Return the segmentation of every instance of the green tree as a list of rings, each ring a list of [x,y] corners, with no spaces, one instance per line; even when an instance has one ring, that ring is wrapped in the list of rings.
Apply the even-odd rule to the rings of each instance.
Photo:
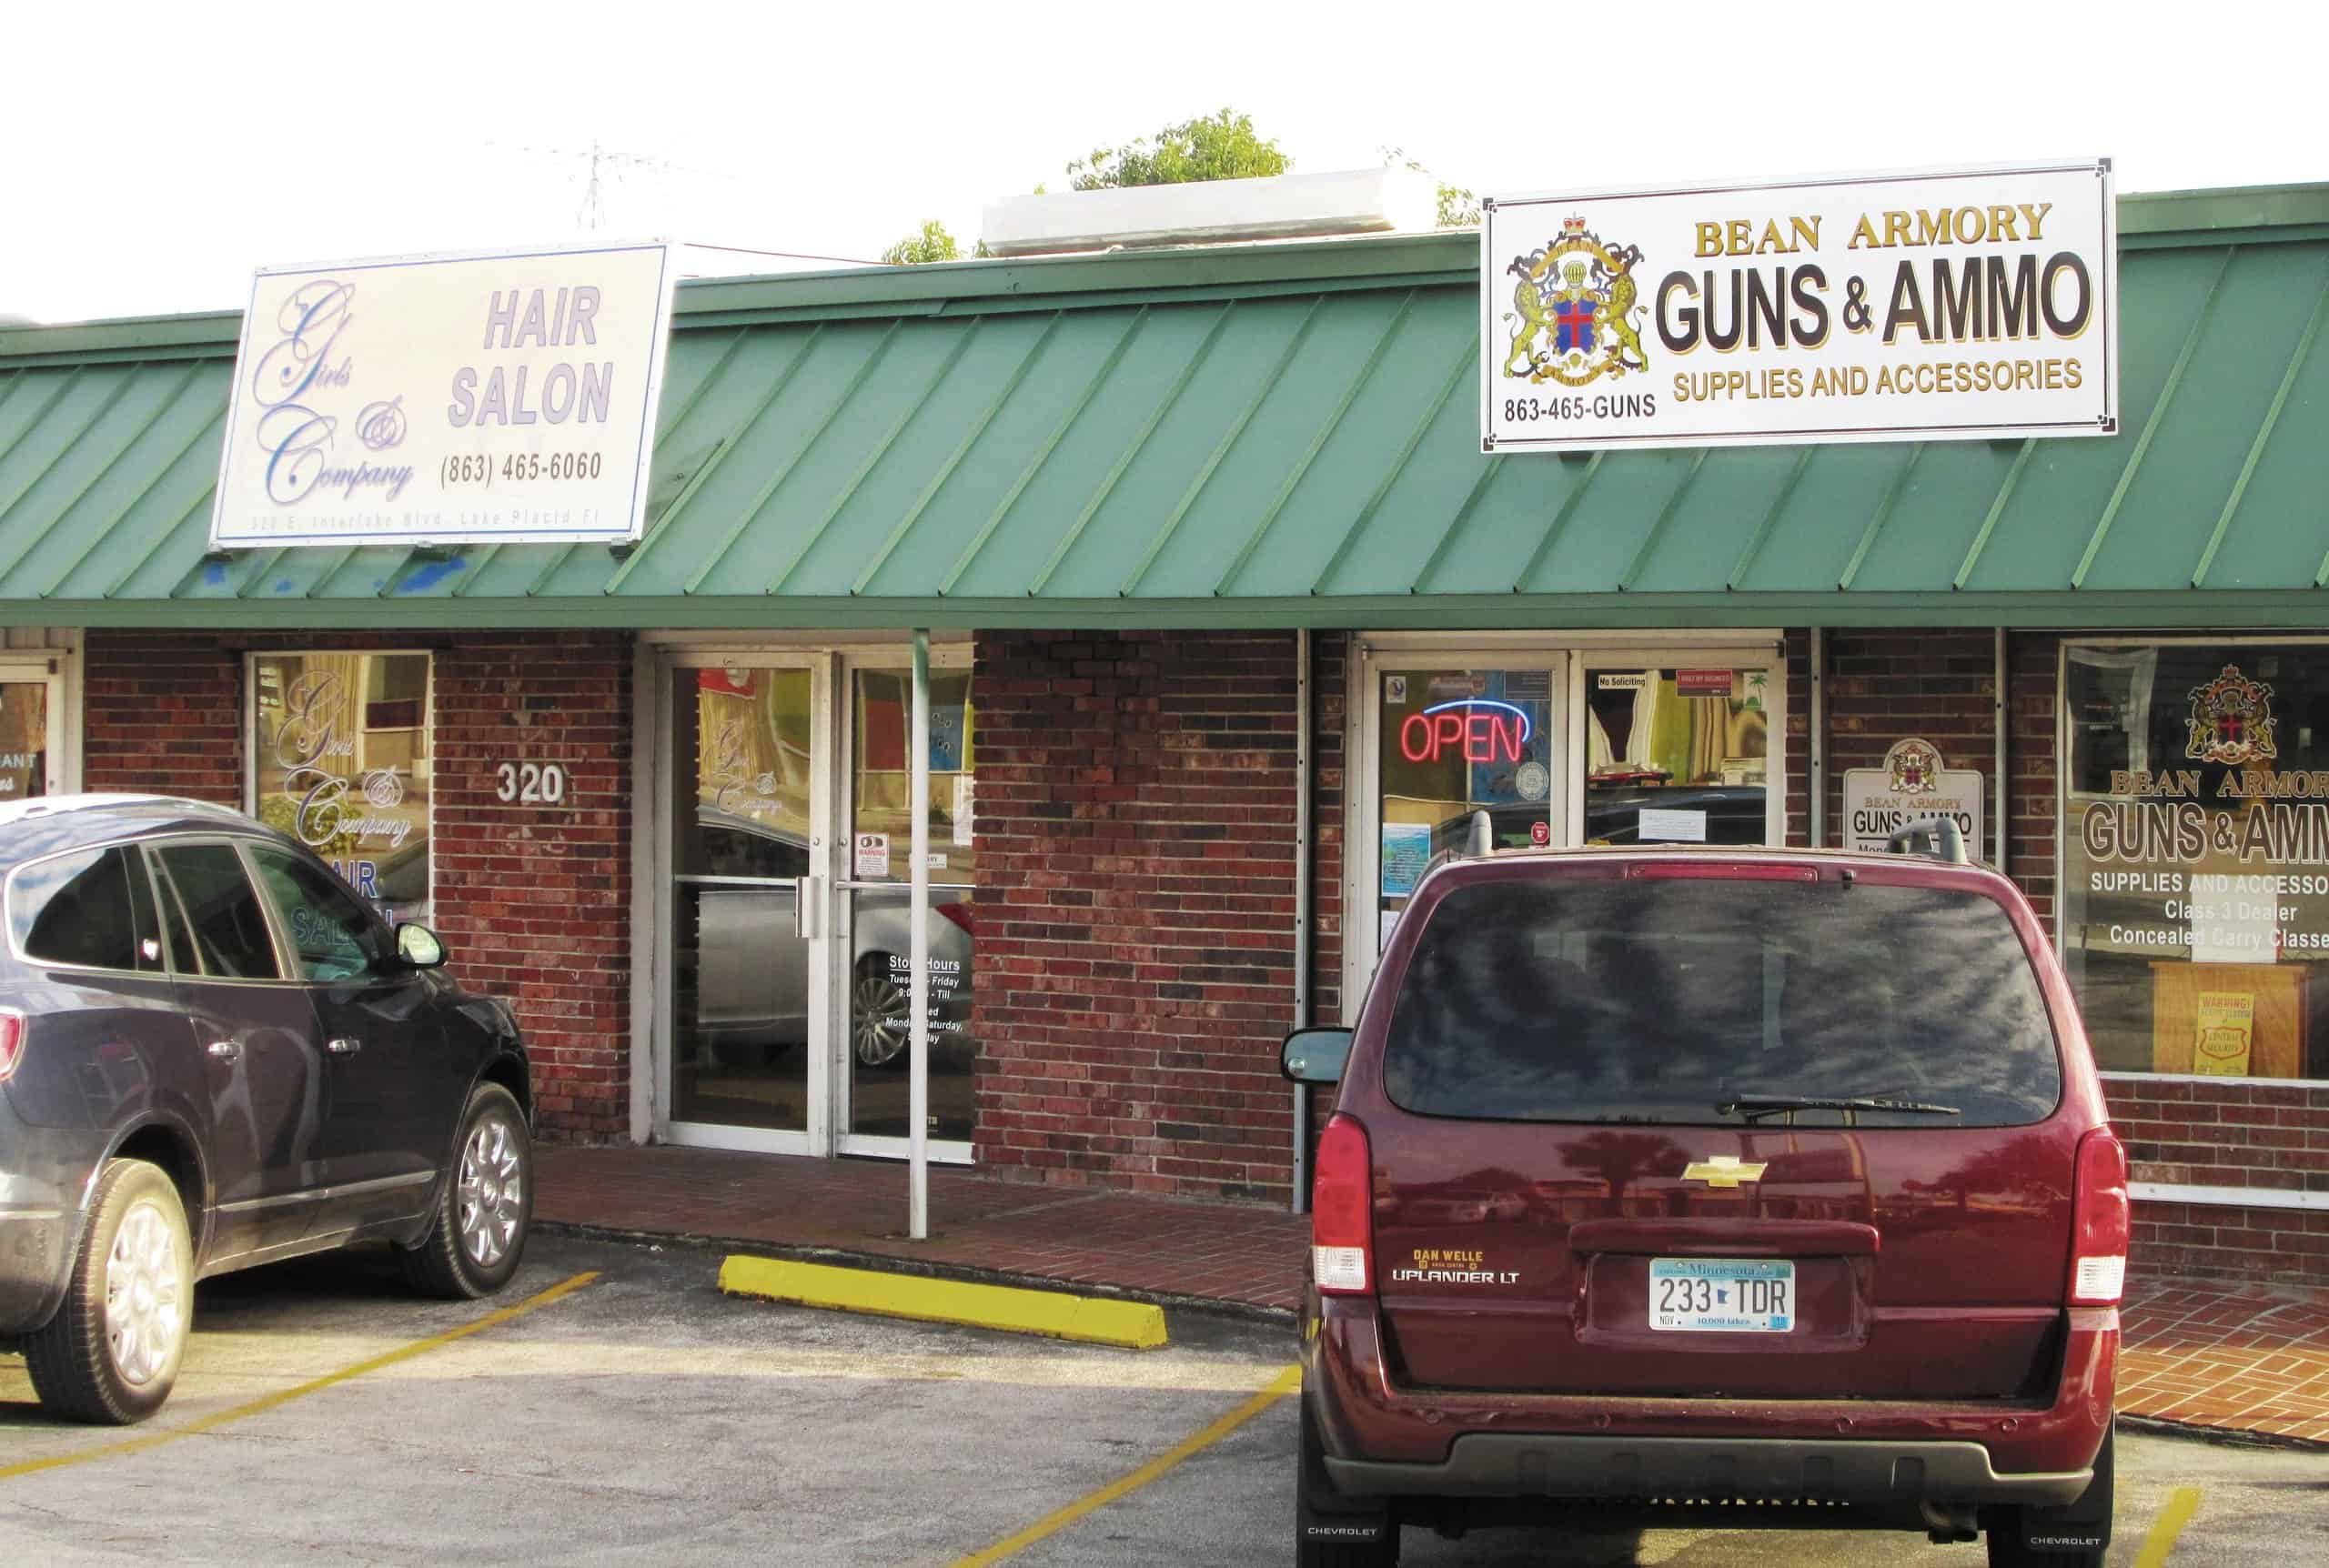
[[[1136,139],[1114,149],[1099,148],[1066,168],[1076,191],[1275,176],[1286,172],[1291,161],[1274,141],[1259,137],[1249,116],[1225,106],[1215,114],[1164,127],[1154,137]]]
[[[916,265],[961,259],[963,255],[958,243],[940,220],[933,218],[923,223],[919,234],[903,238],[884,251],[880,258],[886,266]]]

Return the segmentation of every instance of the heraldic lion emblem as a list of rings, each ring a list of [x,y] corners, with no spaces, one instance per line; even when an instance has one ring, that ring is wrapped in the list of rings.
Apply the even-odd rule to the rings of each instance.
[[[1606,373],[1614,377],[1648,368],[1639,331],[1638,287],[1631,270],[1642,256],[1638,246],[1613,247],[1588,229],[1582,216],[1567,218],[1560,237],[1548,246],[1515,258],[1506,271],[1518,279],[1514,295],[1515,312],[1505,316],[1511,331],[1511,349],[1503,371],[1508,377],[1583,387]]]

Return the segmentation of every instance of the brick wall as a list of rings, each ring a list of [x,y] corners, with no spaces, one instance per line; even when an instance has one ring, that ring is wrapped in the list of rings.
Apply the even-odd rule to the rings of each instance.
[[[1850,841],[1844,807],[1846,769],[1882,768],[1886,752],[1896,741],[1913,736],[1931,741],[1941,750],[1945,769],[1979,770],[1983,779],[1985,810],[1996,810],[1994,749],[1994,647],[1990,631],[1975,630],[1838,629],[1828,634],[1826,820],[1830,845]],[[1968,847],[1981,859],[1989,858],[1990,845]],[[1983,839],[1995,830],[1985,819]]]
[[[986,633],[979,636],[979,970],[975,990],[977,1160],[990,1171],[1071,1185],[1099,1182],[1149,1191],[1284,1201],[1290,1170],[1291,1092],[1275,1070],[1278,1044],[1291,1019],[1295,841],[1296,673],[1292,634],[1052,633]]]
[[[542,1130],[549,1138],[604,1140],[628,1131],[630,870],[630,650],[626,635],[597,632],[403,634],[390,638],[297,634],[194,634],[91,630],[86,640],[85,789],[165,791],[239,806],[244,795],[245,652],[426,648],[433,652],[435,718],[431,857],[437,922],[462,984],[513,1002],[528,1036]],[[497,800],[495,769],[502,760],[559,761],[570,774],[564,808],[513,806]]]

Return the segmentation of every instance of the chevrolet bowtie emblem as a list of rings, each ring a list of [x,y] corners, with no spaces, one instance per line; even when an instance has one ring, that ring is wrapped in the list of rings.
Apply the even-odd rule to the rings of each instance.
[[[1745,1162],[1734,1156],[1718,1155],[1687,1166],[1682,1175],[1684,1181],[1703,1181],[1714,1188],[1737,1188],[1743,1181],[1758,1181],[1767,1168],[1767,1163],[1759,1161]]]

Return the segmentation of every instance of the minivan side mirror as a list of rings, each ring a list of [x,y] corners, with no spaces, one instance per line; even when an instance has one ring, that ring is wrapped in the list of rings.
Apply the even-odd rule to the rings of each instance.
[[[1331,1085],[1340,1081],[1353,1041],[1353,1031],[1346,1028],[1312,1028],[1295,1030],[1286,1037],[1281,1050],[1281,1070],[1285,1077],[1296,1082]]]
[[[398,954],[407,965],[415,970],[425,970],[441,967],[447,960],[446,951],[440,940],[426,926],[407,922],[397,927]]]

